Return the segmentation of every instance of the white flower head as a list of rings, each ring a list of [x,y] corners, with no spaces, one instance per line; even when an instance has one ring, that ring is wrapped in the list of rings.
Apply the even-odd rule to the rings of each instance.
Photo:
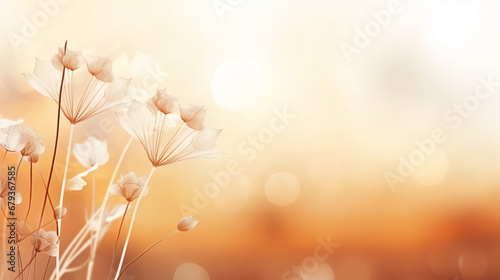
[[[198,223],[198,221],[194,219],[192,215],[191,216],[185,217],[179,220],[177,227],[179,231],[189,231],[193,229]]]
[[[90,169],[95,166],[100,166],[106,163],[109,159],[109,154],[107,148],[107,140],[99,140],[94,137],[89,137],[84,143],[78,144],[74,144],[73,149],[74,155],[81,164],[88,169]]]
[[[52,64],[57,70],[62,71],[64,67],[72,71],[73,71],[79,68],[84,64],[85,60],[84,56],[83,55],[80,51],[72,50],[68,49],[64,50],[64,47],[59,47],[59,51],[58,52],[52,59]]]
[[[58,241],[59,239],[57,233],[54,231],[45,232],[42,228],[31,234],[30,240],[35,250],[39,253],[43,252],[53,257],[57,256],[58,252]]]
[[[38,162],[39,156],[45,151],[45,147],[42,142],[42,137],[34,130],[30,128],[26,127],[22,134],[21,140],[24,145],[20,152],[22,156],[27,158],[30,162],[34,163]]]
[[[89,73],[96,77],[97,79],[102,81],[105,82],[111,82],[113,79],[112,66],[113,62],[109,58],[93,57],[89,57],[87,60],[87,66]]]
[[[148,187],[144,184],[146,184],[146,177],[139,177],[133,172],[129,172],[119,180],[118,180],[116,184],[112,185],[110,189],[110,193],[116,195],[124,197],[128,202],[131,202],[137,198],[138,198],[142,191],[143,196],[146,196],[148,192]]]
[[[19,152],[24,148],[25,144],[24,138],[25,126],[21,123],[11,125],[1,129],[2,133],[0,145],[7,151],[12,152]]]
[[[166,89],[162,90],[158,89],[156,94],[147,102],[148,107],[153,114],[155,114],[157,110],[165,114],[169,114],[174,112],[178,110],[179,106],[179,103],[177,97],[173,95],[168,94]]]
[[[57,206],[54,210],[54,217],[58,220],[62,219],[66,214],[67,212],[67,208],[65,207]]]

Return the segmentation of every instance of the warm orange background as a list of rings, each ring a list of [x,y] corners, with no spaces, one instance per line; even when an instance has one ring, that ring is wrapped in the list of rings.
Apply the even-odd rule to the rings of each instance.
[[[48,172],[53,146],[57,108],[54,102],[34,91],[21,74],[32,72],[35,58],[50,59],[66,39],[71,49],[115,59],[115,71],[125,76],[144,75],[144,67],[153,67],[169,74],[156,85],[166,87],[182,101],[203,105],[208,109],[206,124],[223,129],[218,145],[225,154],[219,161],[191,160],[160,168],[151,181],[151,189],[140,208],[127,257],[131,258],[174,229],[182,215],[178,205],[192,203],[194,192],[212,181],[209,173],[224,170],[228,160],[241,162],[242,170],[210,205],[196,216],[201,221],[194,231],[174,236],[153,250],[127,272],[138,279],[172,279],[175,269],[183,262],[194,262],[205,268],[212,279],[281,279],[283,273],[312,254],[319,238],[330,237],[342,245],[327,261],[338,279],[479,279],[464,274],[464,269],[475,269],[484,258],[488,267],[481,279],[500,279],[500,215],[498,202],[500,155],[500,101],[497,91],[455,130],[442,118],[444,113],[473,93],[481,78],[492,74],[493,80],[500,80],[498,31],[500,4],[495,1],[399,1],[403,8],[371,42],[348,62],[341,51],[342,41],[352,45],[357,28],[363,28],[372,18],[371,12],[386,9],[388,1],[291,1],[275,0],[243,1],[219,17],[212,1],[200,0],[173,1],[72,1],[58,5],[59,9],[28,41],[14,48],[8,36],[22,33],[24,22],[43,9],[34,1],[0,1],[0,24],[2,63],[0,69],[0,115],[12,119],[21,118],[43,135],[47,149],[39,164],[45,177]],[[99,203],[118,157],[128,138],[112,113],[105,113],[76,126],[75,142],[81,142],[107,119],[113,120],[112,128],[102,135],[109,143],[110,161],[97,171]],[[407,157],[415,148],[415,140],[429,138],[434,128],[443,128],[449,136],[433,155],[393,192],[384,179],[385,171],[397,172],[400,156]],[[285,108],[296,117],[251,159],[237,150],[239,145],[268,127],[276,111]],[[84,222],[85,210],[90,208],[90,187],[81,192],[68,192],[65,201],[69,211],[64,223],[63,249]],[[286,190],[282,195],[294,202],[284,207],[273,204],[265,189],[268,178],[279,171],[296,176],[301,192],[295,201]],[[259,66],[233,83],[227,82],[232,71],[222,71],[222,80],[213,78],[223,62],[242,56]],[[148,174],[150,165],[140,143],[134,142],[120,170],[122,174],[133,171],[143,176]],[[116,222],[99,250],[97,271],[106,275],[117,226]],[[57,161],[59,169],[64,162],[69,125],[64,119]],[[28,164],[24,163],[21,169],[19,187],[26,200]],[[73,157],[69,178],[84,170]],[[35,198],[42,196],[40,181],[36,176]],[[67,275],[62,279],[84,279],[77,273]],[[54,186],[60,186],[61,170],[57,170]],[[237,59],[234,70],[247,67]],[[17,156],[9,154],[8,162],[14,165]],[[467,260],[459,271],[459,255]],[[226,87],[222,97],[216,93]],[[479,251],[479,258],[469,251]],[[33,206],[39,211],[39,200]]]

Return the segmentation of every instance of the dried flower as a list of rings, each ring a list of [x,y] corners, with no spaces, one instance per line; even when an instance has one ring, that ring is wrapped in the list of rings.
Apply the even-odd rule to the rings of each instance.
[[[177,227],[179,231],[189,231],[193,229],[198,223],[198,222],[196,219],[195,221],[192,215],[191,216],[185,217],[181,219],[178,223]]]
[[[71,49],[66,49],[66,54],[64,48],[65,47],[59,47],[59,51],[52,59],[52,65],[60,71],[64,70],[63,69],[63,66],[68,69],[72,71],[73,71],[81,67],[85,61],[85,59],[80,51],[70,50]]]
[[[62,219],[66,214],[67,212],[67,208],[59,206],[57,206],[54,210],[54,217],[58,220]]]
[[[59,94],[63,65],[67,66],[62,95],[61,105],[61,109],[66,118],[73,124],[75,124],[90,118],[108,109],[117,108],[122,106],[128,102],[127,91],[131,79],[113,78],[111,68],[112,63],[109,59],[95,58],[89,58],[86,68],[77,69],[86,61],[81,57],[79,52],[68,50],[64,56],[60,48],[60,52],[53,58],[52,63],[36,59],[34,70],[32,74],[25,74],[25,77],[33,88],[42,94],[53,99],[57,103],[59,100]]]
[[[124,197],[128,202],[132,202],[134,200],[139,197],[143,188],[145,188],[143,192],[143,196],[146,196],[148,192],[148,188],[149,187],[145,186],[146,182],[146,177],[138,177],[134,172],[130,172],[124,176],[115,184],[111,186],[110,193],[116,195]]]
[[[181,119],[190,127],[195,130],[202,130],[204,127],[203,121],[206,113],[206,109],[203,108],[203,107],[190,104],[183,104],[180,109],[180,111]]]
[[[177,97],[173,95],[168,94],[166,90],[167,89],[160,90],[158,89],[156,94],[149,100],[147,104],[152,113],[155,114],[157,110],[165,114],[169,114],[175,112],[179,107],[179,103]]]
[[[93,57],[89,57],[87,60],[87,65],[89,73],[96,77],[99,81],[100,80],[104,82],[111,82],[113,79],[112,66],[112,62],[109,58]]]
[[[126,131],[139,140],[143,146],[153,166],[157,167],[192,158],[213,158],[220,153],[215,147],[216,141],[220,131],[211,128],[207,128],[202,130],[194,130],[186,123],[180,120],[178,114],[165,114],[159,111],[155,114],[151,113],[144,104],[137,103],[133,103],[127,112],[118,115],[120,122]],[[204,143],[201,142],[208,141]]]
[[[55,257],[58,253],[58,237],[56,231],[51,231],[47,232],[42,229],[40,229],[31,235],[30,240],[33,245],[35,249],[38,253],[43,252],[50,256]]]
[[[24,124],[21,123],[9,126],[5,128],[1,129],[2,133],[0,145],[7,151],[12,152],[17,152],[21,151],[24,147],[25,143],[23,140],[23,134],[25,130]]]
[[[74,177],[68,180],[67,190],[78,191],[82,190],[87,183],[83,178],[87,176],[90,173],[95,171],[102,165],[106,163],[109,159],[109,154],[107,150],[107,144],[106,140],[101,141],[93,137],[89,137],[84,143],[78,144],[73,145],[73,154],[77,159],[87,170],[84,171],[78,174]]]
[[[21,140],[24,145],[20,152],[23,157],[27,157],[30,162],[34,163],[38,162],[39,156],[45,151],[45,147],[42,143],[42,137],[36,133],[36,131],[30,128],[25,128],[22,133]]]
[[[88,169],[89,169],[96,165],[100,166],[106,163],[109,159],[109,154],[107,150],[107,143],[105,139],[101,141],[94,137],[89,137],[84,143],[78,144],[74,144],[73,149],[73,154],[82,165]]]

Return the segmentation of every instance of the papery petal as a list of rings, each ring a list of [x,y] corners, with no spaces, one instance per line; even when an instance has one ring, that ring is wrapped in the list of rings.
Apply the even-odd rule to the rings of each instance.
[[[190,104],[183,104],[180,109],[181,119],[190,127],[195,130],[202,130],[204,127],[204,123],[203,123],[206,112],[207,111],[203,107]]]
[[[85,180],[83,178],[87,176],[91,172],[95,171],[99,167],[98,163],[87,170],[82,172],[78,174],[74,177],[69,180],[68,181],[68,185],[66,186],[67,190],[76,191],[81,191],[87,184]]]
[[[35,64],[34,70],[32,74],[24,74],[25,77],[30,85],[37,91],[43,95],[51,98],[58,103],[59,90],[61,79],[62,72],[57,70],[50,62],[44,61],[37,58]]]
[[[98,79],[104,82],[111,82],[113,79],[112,66],[113,62],[109,58],[95,57],[91,57],[87,58],[87,63],[88,71]]]
[[[159,110],[161,112],[165,114],[169,114],[175,112],[179,107],[179,103],[177,97],[173,95],[168,94],[166,90],[167,89],[160,90],[158,89],[156,94],[153,97],[148,100],[147,105],[149,110],[154,114]]]
[[[64,48],[60,47],[58,53],[53,57],[52,62],[53,66],[60,71],[64,70],[63,69],[63,66],[70,70],[74,71],[80,67],[85,63],[85,59],[80,51],[66,49],[66,54],[64,54]]]
[[[24,121],[20,119],[16,121],[10,120],[11,119],[0,118],[0,129],[7,128],[7,127],[19,124],[22,124]]]
[[[153,131],[154,122],[155,118],[153,114],[143,104],[136,102],[132,102],[130,107],[128,111],[124,113],[118,113],[117,115],[120,123],[125,130],[132,136],[137,139],[143,139],[145,135],[151,134]]]
[[[12,152],[17,152],[21,151],[24,147],[25,146],[25,142],[23,138],[23,134],[26,127],[22,124],[18,124],[16,125],[10,126],[6,128],[2,129],[3,136],[2,137],[0,144],[5,150]]]
[[[107,144],[106,140],[99,140],[94,137],[90,137],[83,143],[74,145],[73,152],[74,155],[81,164],[88,169],[96,165],[100,166],[106,163],[109,159],[109,154],[107,150]]]
[[[105,98],[109,101],[116,102],[129,102],[129,99],[127,94],[129,85],[130,85],[131,79],[132,78],[124,78],[118,77],[112,80],[112,82],[108,84],[104,91]]]
[[[216,147],[216,143],[219,136],[222,130],[220,129],[215,129],[208,127],[207,127],[200,131],[197,131],[193,137],[192,141],[194,149],[200,151],[204,151],[212,149]]]
[[[45,253],[52,257],[56,257],[59,251],[58,249],[58,245],[56,244],[52,244],[43,251]]]

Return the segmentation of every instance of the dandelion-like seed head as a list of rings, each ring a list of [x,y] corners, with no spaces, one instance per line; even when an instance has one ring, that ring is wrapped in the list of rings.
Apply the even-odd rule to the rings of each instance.
[[[112,185],[110,190],[111,194],[112,194],[124,197],[128,202],[132,202],[133,200],[137,199],[142,192],[144,197],[148,192],[148,188],[146,185],[146,177],[138,177],[134,172],[130,172],[124,176],[119,180],[118,180],[116,184]]]
[[[63,69],[65,72],[61,96],[61,109],[65,117],[73,124],[79,123],[92,117],[106,110],[118,108],[129,102],[127,91],[131,79],[126,79],[113,77],[112,68],[112,61],[108,58],[90,57],[85,59],[81,52],[67,49],[65,53],[64,48],[60,48],[58,53],[54,56],[51,62],[44,61],[39,59],[36,60],[34,70],[32,74],[25,74],[26,79],[34,89],[58,103]],[[86,61],[88,67],[81,67]]]
[[[207,127],[200,129],[192,129],[193,124],[202,122],[201,117],[205,115],[205,110],[201,107],[190,105],[189,114],[190,118],[182,119],[182,106],[180,115],[173,113],[166,114],[158,110],[155,113],[148,110],[148,106],[137,102],[134,102],[127,112],[118,115],[120,122],[126,131],[139,140],[143,146],[151,163],[156,167],[167,165],[176,162],[193,158],[215,158],[219,153],[216,147],[216,143],[220,130]],[[197,124],[195,128],[200,128]]]

